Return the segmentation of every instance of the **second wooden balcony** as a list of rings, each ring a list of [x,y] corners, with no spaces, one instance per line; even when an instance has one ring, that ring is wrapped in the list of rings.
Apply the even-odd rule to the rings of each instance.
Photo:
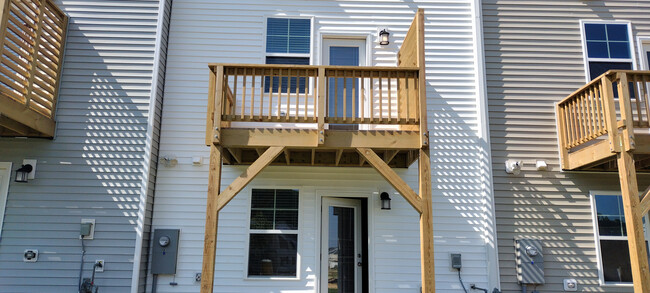
[[[255,161],[266,148],[272,146],[285,146],[284,156],[279,156],[272,164],[287,165],[355,166],[369,166],[357,152],[355,148],[371,148],[392,167],[408,167],[417,159],[417,150],[428,143],[426,127],[421,127],[422,113],[426,113],[420,67],[366,67],[287,65],[217,64],[210,64],[210,90],[206,136],[206,145],[217,144],[226,149],[224,160],[225,164],[249,164]]]
[[[628,151],[633,153],[637,171],[650,172],[650,106],[649,99],[650,71],[624,70],[610,70],[579,89],[557,104],[556,110],[560,152],[562,161],[562,168],[566,170],[601,171],[617,171],[616,154],[622,151]]]

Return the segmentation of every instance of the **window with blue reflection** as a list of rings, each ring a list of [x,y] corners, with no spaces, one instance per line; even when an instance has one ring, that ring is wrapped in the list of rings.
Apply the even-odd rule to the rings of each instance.
[[[584,25],[588,57],[593,58],[623,59],[627,59],[631,58],[629,37],[627,24],[614,24],[588,23]]]
[[[268,18],[267,23],[266,53],[294,53],[305,54],[310,53],[310,40],[311,24],[309,19]]]

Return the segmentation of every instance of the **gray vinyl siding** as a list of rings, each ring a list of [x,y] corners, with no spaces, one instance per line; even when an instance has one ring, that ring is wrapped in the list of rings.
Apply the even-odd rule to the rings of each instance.
[[[434,224],[437,292],[460,292],[457,273],[449,269],[449,253],[463,252],[463,280],[488,288],[487,254],[493,237],[485,228],[485,193],[482,187],[482,174],[478,141],[477,81],[473,32],[473,1],[422,1],[418,2],[386,1],[258,1],[174,0],[171,22],[160,151],[161,156],[168,155],[178,159],[178,165],[171,167],[159,166],[153,224],[154,228],[181,228],[177,275],[159,277],[158,292],[198,292],[200,283],[194,281],[194,274],[201,272],[207,187],[209,149],[204,145],[208,82],[207,62],[264,63],[265,17],[281,15],[313,18],[314,60],[319,60],[319,31],[360,36],[371,35],[371,66],[396,66],[396,54],[418,8],[424,8],[426,17],[426,49],[428,118],[431,140]],[[359,192],[363,194],[393,189],[371,168],[282,167],[272,166],[262,172],[250,185],[258,187],[295,187],[301,190],[300,230],[299,234],[300,276],[298,280],[246,280],[247,230],[250,189],[245,189],[220,213],[216,263],[215,292],[315,292],[318,284],[320,228],[318,224],[320,212],[316,207],[323,192]],[[375,255],[370,270],[371,286],[378,292],[419,292],[420,282],[418,216],[398,194],[393,195],[393,210],[381,212],[376,193],[369,201],[374,218],[371,243]],[[245,169],[240,166],[227,166],[223,168],[222,190]],[[417,191],[417,163],[410,168],[396,171]],[[385,27],[391,32],[391,45],[379,46],[376,40],[377,32]],[[191,159],[196,156],[203,157],[203,166],[192,166]]]
[[[77,292],[81,245],[79,238],[79,223],[82,218],[96,218],[95,240],[86,240],[84,276],[90,277],[92,265],[96,259],[106,260],[105,272],[96,274],[96,284],[100,286],[100,292],[129,292],[131,287],[135,246],[138,231],[141,196],[146,173],[145,162],[157,159],[147,152],[147,134],[159,1],[59,1],[60,6],[70,17],[66,51],[56,118],[58,124],[54,140],[0,138],[0,161],[14,162],[14,171],[24,158],[37,159],[36,178],[26,183],[10,183],[6,210],[0,243],[0,292]],[[22,259],[23,251],[28,248],[38,249],[40,253],[38,263],[24,263]],[[150,175],[148,191],[150,196],[155,177]],[[157,139],[151,142],[151,153],[156,153]],[[147,209],[147,217],[151,218],[151,205]],[[157,113],[159,121],[160,105],[157,105]]]
[[[603,287],[599,285],[597,258],[589,192],[599,190],[616,192],[620,190],[617,173],[590,173],[560,172],[554,109],[554,104],[586,83],[579,20],[631,20],[634,36],[650,36],[650,1],[517,1],[487,0],[482,3],[484,25],[487,85],[493,168],[501,281],[503,292],[520,292],[521,288],[517,283],[515,270],[514,239],[520,237],[530,237],[544,240],[546,285],[537,287],[540,292],[563,292],[562,282],[565,277],[578,279],[580,292],[632,292],[632,288]],[[504,162],[509,159],[523,160],[524,166],[519,176],[505,174]],[[535,171],[535,160],[547,160],[549,171]],[[644,189],[650,182],[648,175],[640,175],[639,188]],[[638,54],[636,39],[633,50]]]

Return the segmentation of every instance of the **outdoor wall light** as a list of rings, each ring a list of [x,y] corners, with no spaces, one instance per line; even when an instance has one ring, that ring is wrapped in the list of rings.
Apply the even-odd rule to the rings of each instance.
[[[15,181],[16,182],[27,182],[28,180],[29,173],[32,172],[33,169],[32,165],[28,164],[24,165],[23,165],[18,169],[16,170]]]
[[[388,193],[387,192],[383,192],[380,194],[381,204],[381,209],[384,210],[391,210],[391,199]]]
[[[380,41],[380,45],[387,45],[391,42],[389,42],[389,37],[390,33],[385,29],[383,29],[383,30],[379,32]]]

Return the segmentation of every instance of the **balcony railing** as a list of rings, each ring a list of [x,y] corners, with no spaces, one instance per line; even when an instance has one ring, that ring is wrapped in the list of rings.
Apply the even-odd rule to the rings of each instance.
[[[267,65],[211,64],[210,68],[215,77],[210,82],[210,90],[215,92],[209,102],[208,125],[214,125],[215,116],[229,127],[242,127],[277,128],[279,123],[284,123],[279,127],[288,128],[315,128],[317,124],[356,125],[366,125],[364,129],[380,129],[383,125],[395,130],[416,130],[420,121],[419,88],[419,67],[369,67],[335,66]]]
[[[648,100],[650,77],[650,71],[612,70],[593,80],[558,103],[556,108],[560,149],[563,157],[563,167],[567,169],[588,164],[589,160],[596,161],[604,158],[608,151],[611,155],[623,145],[621,139],[634,141],[634,129],[645,128],[650,128],[650,104]],[[603,141],[609,141],[609,146],[603,146],[603,155],[593,155],[600,153],[596,151],[590,152],[591,160],[584,155],[579,158],[569,159],[570,154]]]
[[[58,86],[60,79],[68,17],[50,0],[7,0],[1,11],[2,15],[0,34],[0,135],[7,136],[29,136],[52,137],[54,133],[54,118]]]

